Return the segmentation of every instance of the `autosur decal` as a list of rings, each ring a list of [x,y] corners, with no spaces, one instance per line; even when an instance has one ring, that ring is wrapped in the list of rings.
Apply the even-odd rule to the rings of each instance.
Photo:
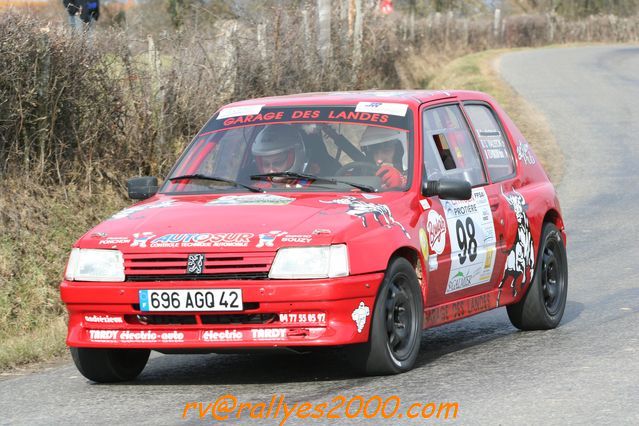
[[[254,235],[253,233],[189,233],[187,234],[167,234],[156,238],[148,242],[149,247],[154,248],[175,248],[198,247],[247,247]]]

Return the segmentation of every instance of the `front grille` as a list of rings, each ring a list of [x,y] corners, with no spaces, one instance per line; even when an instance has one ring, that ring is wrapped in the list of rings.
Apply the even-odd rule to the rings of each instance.
[[[207,280],[211,281],[228,280],[264,280],[268,279],[268,273],[254,273],[232,274],[213,274],[191,275],[131,275],[126,277],[126,281],[135,282],[164,281],[173,281],[177,280],[184,281],[198,281]]]
[[[269,324],[279,321],[278,315],[274,313],[256,313],[252,314],[248,313],[246,314],[195,314],[189,315],[179,314],[125,315],[125,321],[130,324],[141,325],[194,325],[199,323],[207,325],[229,325],[252,324]]]
[[[277,315],[272,313],[266,314],[260,313],[258,314],[233,314],[211,315],[200,315],[202,323],[207,325],[214,324],[266,324],[274,322],[279,319]]]
[[[216,252],[204,253],[205,259],[203,273],[195,275],[186,274],[189,253],[129,254],[124,254],[125,272],[128,281],[153,281],[182,280],[227,280],[238,279],[243,280],[266,279],[276,252],[220,253]]]

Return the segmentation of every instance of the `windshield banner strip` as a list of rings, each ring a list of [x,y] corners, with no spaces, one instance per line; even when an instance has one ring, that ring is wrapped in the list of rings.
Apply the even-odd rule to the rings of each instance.
[[[212,133],[218,130],[223,130],[251,125],[256,125],[282,123],[348,123],[374,125],[404,130],[410,130],[410,119],[397,115],[376,113],[372,112],[356,111],[354,106],[349,107],[317,107],[301,108],[297,107],[281,108],[263,108],[260,113],[248,115],[242,115],[221,120],[217,117],[209,121],[203,133]]]

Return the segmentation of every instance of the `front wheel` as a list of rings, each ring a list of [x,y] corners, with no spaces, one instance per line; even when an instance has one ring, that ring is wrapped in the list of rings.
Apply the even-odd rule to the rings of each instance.
[[[147,349],[113,349],[91,348],[76,348],[72,347],[70,349],[75,365],[83,376],[95,382],[105,383],[127,381],[132,380],[138,376],[144,368],[148,360],[151,351]]]
[[[510,321],[516,327],[522,330],[543,330],[558,327],[564,313],[567,296],[568,280],[567,260],[565,246],[561,234],[555,225],[551,223],[545,223],[543,227],[534,277],[528,291],[518,303],[506,307]]]
[[[395,374],[407,371],[413,368],[419,352],[423,320],[423,303],[421,290],[415,271],[410,262],[403,258],[396,258],[390,263],[379,291],[373,312],[369,338],[368,342],[351,348],[351,359],[354,365],[368,375],[380,375]]]

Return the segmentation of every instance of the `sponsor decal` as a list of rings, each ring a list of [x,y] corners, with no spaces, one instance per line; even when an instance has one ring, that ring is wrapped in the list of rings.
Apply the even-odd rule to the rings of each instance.
[[[109,245],[126,244],[130,244],[131,241],[129,237],[109,237],[99,241],[99,245]]]
[[[365,326],[367,317],[370,315],[370,310],[368,306],[362,301],[356,309],[352,312],[351,319],[355,322],[357,329],[358,333],[362,332]]]
[[[282,328],[271,328],[267,329],[251,329],[251,337],[255,340],[285,340],[287,337],[287,330]]]
[[[188,234],[169,234],[163,235],[152,240],[148,243],[151,248],[175,248],[198,247],[247,247],[254,235],[253,233],[190,233]]]
[[[202,332],[201,339],[202,340],[209,342],[237,341],[243,339],[243,333],[234,329],[232,330],[209,330]]]
[[[512,278],[510,285],[513,291],[513,298],[518,294],[517,282],[520,276],[521,280],[519,286],[519,290],[524,291],[526,285],[532,281],[532,277],[534,270],[534,242],[530,230],[529,220],[526,213],[528,206],[523,196],[515,190],[508,194],[504,194],[502,186],[501,192],[515,215],[518,223],[517,232],[512,246],[508,251],[503,278],[498,286],[499,290],[496,303],[498,307],[503,284],[504,285],[508,278]]]
[[[314,235],[327,234],[331,234],[331,231],[327,229],[315,229],[312,234]]]
[[[204,254],[189,254],[188,257],[187,267],[186,274],[202,274],[204,269],[204,264],[205,258]]]
[[[281,238],[281,242],[292,243],[309,243],[312,241],[313,237],[312,235],[306,234],[286,234]]]
[[[287,205],[296,200],[294,198],[286,197],[273,194],[255,194],[253,195],[234,195],[222,196],[205,204],[208,205],[215,205],[219,206],[230,205],[251,205],[255,206],[274,205]]]
[[[537,162],[531,150],[530,149],[529,145],[525,140],[518,140],[517,153],[518,159],[528,165],[533,165]]]
[[[281,236],[287,234],[287,232],[279,231],[271,231],[268,233],[262,234],[258,234],[259,239],[257,245],[256,243],[256,248],[269,247],[273,247],[276,239]]]
[[[231,117],[235,117],[249,115],[254,115],[259,114],[264,105],[247,105],[245,106],[240,106],[223,108],[220,112],[217,117],[218,120],[227,118]]]
[[[442,253],[445,247],[446,241],[446,222],[442,216],[435,210],[430,210],[428,216],[427,223],[428,239],[431,249],[438,255]]]
[[[363,227],[367,228],[367,215],[372,215],[374,219],[379,225],[390,229],[393,226],[397,226],[400,228],[407,238],[411,238],[402,224],[398,222],[393,218],[391,210],[387,205],[371,203],[359,200],[353,196],[348,196],[340,199],[330,200],[320,200],[320,203],[345,205],[348,207],[346,214],[357,217],[361,220]],[[379,219],[383,219],[383,222]]]
[[[495,297],[494,293],[488,294],[483,294],[475,296],[454,302],[427,309],[424,314],[424,323],[428,326],[432,326],[452,321],[491,309],[494,305]]]
[[[140,233],[134,233],[133,236],[134,239],[130,246],[131,247],[135,247],[146,248],[148,240],[152,239],[156,235],[154,233],[150,232],[142,232]]]
[[[115,330],[89,330],[89,336],[90,340],[95,341],[114,341],[117,339],[119,331]]]
[[[317,323],[321,324],[326,323],[326,312],[292,312],[290,313],[283,313],[279,314],[279,320],[281,323],[292,324],[298,324]]]
[[[145,342],[153,342],[157,341],[159,335],[154,332],[150,331],[132,331],[126,330],[121,332],[119,337],[120,341]]]
[[[424,211],[429,209],[431,207],[428,200],[426,199],[421,199],[423,200],[419,200],[419,202]]]
[[[164,341],[165,342],[180,342],[184,341],[184,334],[181,332],[177,331],[173,331],[171,332],[164,332],[160,334],[160,340]]]
[[[428,238],[426,234],[426,232],[423,228],[419,228],[419,236],[420,246],[422,253],[423,256],[425,260],[428,260],[429,256],[428,243]]]
[[[443,204],[446,217],[447,230],[450,234],[451,252],[451,266],[446,290],[446,294],[489,282],[494,268],[496,242],[493,219],[487,196],[483,188],[473,190],[471,199],[458,201],[444,200]]]
[[[375,199],[383,197],[380,195],[366,193],[363,193],[362,196],[363,198],[368,199]]]
[[[372,113],[385,114],[397,116],[405,117],[408,108],[407,104],[398,103],[378,102],[359,102],[354,110],[357,112]]]
[[[160,201],[132,207],[126,208],[110,217],[109,220],[121,219],[129,217],[135,213],[140,212],[145,210],[163,208],[172,206],[174,204],[174,200],[167,200],[165,201]]]
[[[99,315],[84,315],[84,321],[88,323],[97,323],[104,324],[123,323],[123,319],[121,316]]]

